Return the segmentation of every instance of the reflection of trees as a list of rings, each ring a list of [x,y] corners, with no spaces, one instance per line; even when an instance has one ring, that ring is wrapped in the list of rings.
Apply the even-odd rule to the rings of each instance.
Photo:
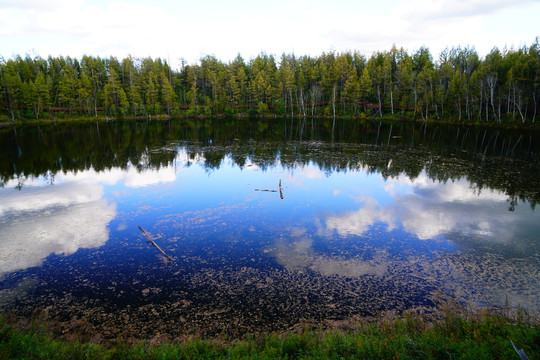
[[[169,165],[176,158],[179,145],[184,148],[190,159],[203,158],[205,167],[210,170],[219,168],[224,158],[229,157],[238,167],[250,162],[265,170],[279,162],[286,168],[313,163],[326,173],[363,169],[368,171],[381,173],[384,178],[392,178],[404,174],[414,180],[424,169],[431,179],[446,182],[466,176],[478,192],[486,188],[504,191],[509,197],[509,208],[513,208],[519,200],[529,201],[533,208],[540,199],[540,184],[538,178],[538,155],[540,146],[537,134],[522,134],[518,132],[450,126],[406,123],[362,122],[340,120],[335,124],[326,120],[309,121],[287,119],[255,122],[217,119],[213,121],[145,121],[43,125],[34,127],[0,130],[0,179],[2,183],[14,178],[45,176],[50,177],[61,171],[82,171],[91,168],[100,171],[114,167],[125,168],[131,164],[142,170],[146,168],[154,169]]]

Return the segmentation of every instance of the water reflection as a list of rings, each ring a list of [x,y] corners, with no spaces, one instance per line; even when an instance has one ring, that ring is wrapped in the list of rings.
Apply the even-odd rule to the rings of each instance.
[[[280,239],[275,242],[273,249],[269,251],[276,259],[277,261],[288,269],[294,271],[300,271],[309,270],[314,271],[324,276],[331,276],[336,275],[346,277],[359,277],[367,275],[383,276],[387,271],[387,267],[386,263],[388,259],[384,250],[380,250],[368,260],[364,260],[359,258],[348,258],[344,256],[334,257],[317,253],[313,248],[313,239],[306,237],[298,236],[297,231],[292,231],[290,239]]]
[[[0,206],[0,275],[14,271],[40,265],[50,253],[68,255],[75,253],[80,248],[96,248],[102,246],[109,238],[108,224],[116,215],[116,207],[103,198],[103,185],[81,183],[68,183],[51,186],[27,186],[21,192],[10,189],[1,190],[2,202]]]
[[[376,198],[365,196],[354,199],[362,206],[357,210],[327,217],[325,221],[327,230],[334,230],[343,235],[350,234],[363,235],[374,223],[381,222],[387,225],[387,232],[401,226],[408,232],[423,240],[432,239],[442,235],[458,234],[471,237],[485,237],[488,241],[509,242],[515,239],[527,243],[535,239],[536,223],[538,216],[532,212],[519,208],[519,214],[510,216],[506,207],[508,198],[502,192],[488,189],[479,192],[473,188],[471,183],[464,178],[447,182],[434,181],[423,172],[414,181],[403,175],[385,182],[384,189],[391,198],[391,202],[382,205]]]
[[[50,181],[52,176],[11,179],[5,183],[5,188],[0,190],[1,201],[0,206],[0,275],[18,270],[41,265],[44,259],[51,254],[68,255],[75,253],[79,248],[97,248],[105,244],[109,238],[108,224],[117,216],[116,204],[105,199],[104,186],[111,186],[120,183],[125,187],[135,188],[170,182],[177,178],[178,170],[173,166],[162,167],[158,169],[146,168],[141,170],[131,164],[127,169],[114,168],[98,172],[92,168],[88,170],[54,174],[54,183]],[[177,160],[180,165],[185,161],[185,156],[179,156]],[[120,224],[118,229],[122,229],[126,224]]]
[[[15,135],[0,130],[5,155],[12,154],[7,164],[0,160],[0,257],[0,308],[23,315],[38,307],[49,307],[52,315],[64,319],[92,319],[94,330],[111,338],[134,333],[149,336],[158,331],[171,335],[204,329],[216,334],[233,327],[236,332],[284,329],[305,321],[319,321],[434,304],[434,292],[481,305],[520,305],[533,310],[540,308],[540,249],[537,237],[540,221],[535,205],[540,197],[537,143],[521,135],[437,127],[417,131],[417,124],[390,127],[370,123],[338,124],[339,133],[328,134],[331,124],[312,122],[309,131],[298,128],[304,125],[277,120],[266,124],[207,122],[142,122],[97,124],[35,131],[26,127]],[[138,225],[149,231],[173,261],[167,263],[139,232]],[[66,320],[62,325],[72,330],[75,326]],[[277,190],[281,182],[283,197]]]

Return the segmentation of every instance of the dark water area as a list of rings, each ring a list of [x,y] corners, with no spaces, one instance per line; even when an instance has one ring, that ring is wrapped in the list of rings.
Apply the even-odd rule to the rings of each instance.
[[[433,307],[441,297],[480,307],[518,306],[537,313],[540,307],[540,215],[535,208],[540,198],[540,133],[428,124],[286,119],[258,121],[213,119],[195,120],[65,123],[0,129],[0,312],[24,318],[44,309],[61,332],[89,332],[104,339],[174,337],[190,334],[212,335],[285,330],[305,323],[316,324],[420,307]],[[171,261],[149,242],[138,226],[146,230]]]

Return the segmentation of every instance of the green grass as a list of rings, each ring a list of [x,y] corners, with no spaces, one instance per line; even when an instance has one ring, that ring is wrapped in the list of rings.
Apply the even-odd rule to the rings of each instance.
[[[485,316],[465,317],[447,312],[441,319],[428,321],[425,317],[409,315],[396,319],[357,323],[348,323],[347,327],[328,331],[308,329],[298,333],[250,335],[242,339],[228,340],[221,338],[212,339],[186,338],[178,342],[153,345],[143,341],[134,344],[119,341],[114,344],[100,344],[63,341],[51,338],[44,327],[34,325],[26,329],[18,329],[8,324],[4,318],[0,318],[0,359],[520,359],[510,343],[511,338],[518,349],[523,349],[530,359],[540,359],[540,327],[530,321],[513,320],[502,316]]]

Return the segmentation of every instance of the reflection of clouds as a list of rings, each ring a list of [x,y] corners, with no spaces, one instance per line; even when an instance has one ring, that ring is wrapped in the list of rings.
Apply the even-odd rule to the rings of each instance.
[[[69,182],[73,181],[82,182],[80,181],[97,182],[109,185],[113,185],[123,180],[126,187],[142,187],[162,183],[172,182],[176,180],[178,169],[172,166],[163,167],[159,169],[147,169],[139,170],[135,167],[131,166],[126,169],[114,168],[98,172],[93,169],[84,171],[72,172],[68,172],[65,174],[58,174],[56,178],[57,182]]]
[[[469,182],[463,178],[454,181],[450,181],[443,184],[435,180],[430,179],[424,171],[416,179],[412,180],[405,175],[401,175],[397,178],[389,179],[386,183],[384,188],[389,194],[394,196],[401,192],[397,189],[410,189],[410,191],[424,198],[436,198],[440,202],[474,202],[491,200],[492,201],[505,201],[506,197],[502,192],[487,189],[478,194],[471,187]]]
[[[368,196],[358,200],[364,203],[365,206],[354,212],[350,212],[342,215],[335,216],[331,216],[326,219],[326,228],[329,230],[336,230],[340,235],[353,234],[360,235],[369,229],[370,226],[377,222],[383,222],[387,223],[389,227],[389,231],[392,230],[393,226],[392,214],[384,209],[380,209],[376,200]]]
[[[306,184],[303,183],[306,178],[311,180],[324,178],[325,176],[324,172],[322,172],[318,166],[312,163],[307,164],[309,165],[297,164],[293,167],[295,168],[290,169],[291,171],[284,174],[283,179],[288,183],[298,187],[302,187]]]
[[[116,207],[103,199],[104,193],[103,185],[113,185],[123,181],[126,187],[140,187],[175,181],[177,177],[178,167],[201,160],[181,152],[175,162],[176,166],[171,165],[158,168],[146,168],[139,170],[136,166],[130,165],[125,169],[115,167],[98,172],[93,168],[81,171],[71,171],[54,174],[54,186],[50,185],[47,177],[13,179],[7,182],[5,189],[1,189],[0,217],[0,274],[39,265],[50,253],[70,255],[80,248],[92,248],[101,246],[108,240],[109,234],[107,227],[109,223],[116,215]],[[22,190],[17,191],[12,188],[18,185],[20,179],[23,184]],[[126,225],[119,225],[120,230]]]
[[[125,174],[125,185],[128,187],[141,187],[161,183],[171,182],[176,180],[176,169],[171,166],[167,166],[169,167],[164,167],[158,170],[150,170],[150,169],[138,172],[135,168],[130,168]]]
[[[386,273],[386,266],[376,261],[364,261],[357,259],[335,259],[320,256],[314,260],[311,268],[322,274],[327,276],[336,275],[350,277],[359,277],[365,275],[374,275],[381,276]]]
[[[0,221],[0,274],[39,265],[43,259],[52,253],[59,254],[72,254],[80,248],[90,248],[102,246],[108,239],[107,225],[116,215],[116,207],[103,199],[103,186],[85,183],[81,184],[68,183],[53,186],[39,187],[28,187],[19,192],[8,188],[2,191],[3,202],[0,206],[0,213],[5,215]]]
[[[309,179],[320,179],[325,177],[325,175],[320,169],[320,168],[312,164],[310,164],[306,166],[301,166],[295,167],[294,172],[296,174],[300,176],[302,176]]]
[[[123,180],[126,187],[142,187],[161,183],[165,183],[175,181],[179,173],[184,172],[183,168],[189,166],[194,163],[203,163],[205,159],[201,156],[196,154],[189,155],[185,150],[181,150],[171,165],[154,168],[147,166],[148,160],[146,156],[142,158],[139,165],[145,166],[141,169],[132,164],[128,164],[126,168],[114,167],[98,171],[94,169],[60,172],[54,174],[51,178],[55,184],[74,182],[100,183],[107,185],[114,185]],[[5,188],[13,188],[21,183],[24,188],[49,185],[50,178],[42,177],[27,177],[21,176],[21,178],[16,178],[6,181]]]
[[[351,234],[360,235],[367,231],[371,225],[377,222],[382,222],[387,224],[390,230],[401,224],[405,230],[421,239],[429,239],[444,234],[455,232],[472,236],[489,236],[499,241],[512,238],[516,233],[530,227],[534,222],[534,215],[527,213],[527,209],[519,209],[514,213],[508,214],[505,195],[501,192],[486,190],[478,193],[473,190],[464,178],[454,182],[440,183],[429,179],[424,172],[417,178],[411,181],[406,175],[388,181],[384,188],[393,198],[395,204],[382,208],[374,197],[362,199],[364,206],[357,211],[326,217],[326,230],[336,230],[340,235]],[[515,214],[520,211],[524,213]]]
[[[91,184],[86,184],[82,190],[80,185],[73,183],[59,185],[38,187],[25,187],[22,191],[18,191],[11,189],[6,189],[2,190],[2,201],[0,204],[0,216],[8,212],[30,211],[31,210],[36,211],[48,208],[57,204],[69,205],[94,201],[103,197],[103,190],[102,186]]]
[[[357,258],[352,259],[348,259],[341,257],[332,257],[316,253],[313,249],[313,240],[304,236],[304,231],[297,229],[292,229],[290,234],[292,239],[288,240],[282,239],[277,240],[271,252],[279,263],[290,270],[296,271],[304,269],[309,269],[326,276],[331,276],[336,275],[350,277],[359,277],[365,275],[373,275],[382,276],[387,270],[381,255],[374,259],[365,261]]]

